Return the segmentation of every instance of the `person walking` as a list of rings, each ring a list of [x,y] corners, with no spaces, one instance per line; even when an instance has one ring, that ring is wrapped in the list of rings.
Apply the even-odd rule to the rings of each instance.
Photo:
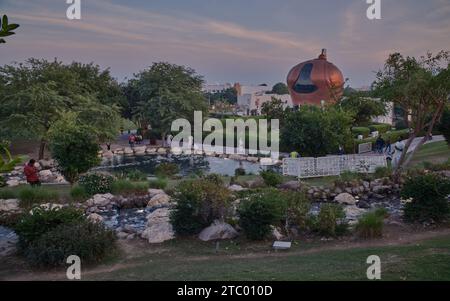
[[[41,184],[38,174],[38,170],[35,166],[36,161],[33,159],[32,159],[25,165],[24,169],[24,173],[26,177],[27,182],[32,186],[40,186]]]
[[[136,136],[133,134],[131,134],[128,139],[129,140],[129,144],[131,148],[132,147],[133,148],[136,141]]]
[[[397,142],[394,146],[395,154],[394,154],[395,156],[393,160],[393,166],[396,167],[397,167],[400,162],[401,157],[403,153],[405,147],[405,143],[403,142],[401,138],[399,138]]]

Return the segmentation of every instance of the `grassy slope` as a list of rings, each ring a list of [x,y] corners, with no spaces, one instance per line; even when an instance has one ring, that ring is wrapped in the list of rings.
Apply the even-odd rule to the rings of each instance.
[[[278,253],[282,256],[269,256],[264,253],[259,252],[254,256],[243,258],[220,255],[199,256],[203,251],[195,249],[195,256],[192,250],[186,249],[175,251],[169,246],[170,252],[166,252],[144,256],[129,262],[124,263],[126,267],[117,270],[86,275],[84,280],[237,280],[363,280],[367,280],[366,275],[367,266],[366,260],[369,255],[379,255],[382,262],[382,280],[450,280],[450,237],[446,236],[438,239],[428,240],[418,244],[367,248],[358,248],[335,251],[331,250],[302,254]]]
[[[411,161],[409,166],[419,168],[423,167],[423,162],[438,163],[442,163],[447,161],[450,157],[450,148],[445,141],[436,142],[427,144],[422,146],[414,155],[413,159]]]

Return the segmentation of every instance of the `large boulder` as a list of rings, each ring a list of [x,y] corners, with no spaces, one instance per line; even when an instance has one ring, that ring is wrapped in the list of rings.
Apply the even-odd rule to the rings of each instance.
[[[9,199],[7,200],[0,200],[0,212],[4,212],[8,213],[20,211],[19,202],[19,200],[17,199]]]
[[[346,215],[346,219],[348,220],[350,224],[354,224],[359,218],[361,216],[365,213],[367,212],[367,210],[360,208],[359,208],[356,206],[348,206],[344,208],[344,211]]]
[[[229,190],[235,192],[237,192],[245,190],[246,189],[239,185],[234,184],[236,185],[232,185],[228,187]]]
[[[17,180],[13,179],[6,181],[6,185],[10,187],[15,187],[19,185],[21,183]]]
[[[134,147],[134,153],[137,155],[144,155],[146,152],[146,147],[144,146],[140,146],[138,147]]]
[[[238,236],[238,234],[236,230],[230,225],[226,223],[218,221],[214,221],[214,223],[210,226],[202,230],[200,234],[199,235],[199,239],[203,241],[220,240],[228,239],[232,239]]]
[[[347,193],[342,193],[338,195],[337,195],[334,200],[338,203],[340,204],[347,205],[354,205],[358,202],[356,200],[351,194]]]
[[[158,194],[152,197],[148,203],[147,205],[148,207],[165,206],[169,205],[170,199],[170,198],[167,194],[163,193],[162,194]]]
[[[174,233],[173,228],[170,222],[170,210],[167,208],[160,208],[151,213],[147,217],[147,227],[141,235],[142,238],[147,239],[149,243],[161,243],[165,241],[173,239],[175,237]]]
[[[103,157],[107,158],[109,159],[114,157],[114,153],[111,151],[107,151],[103,152]]]
[[[41,182],[45,182],[46,183],[54,181],[56,179],[56,175],[54,175],[52,171],[47,169],[48,170],[41,170],[39,173],[39,178]]]
[[[39,160],[39,162],[38,162],[40,166],[43,170],[50,169],[52,169],[55,165],[55,164],[54,160],[50,159],[51,160],[45,160],[41,159],[43,160]]]
[[[88,216],[88,220],[94,223],[102,223],[104,219],[102,216],[96,213],[93,213]]]
[[[127,155],[133,155],[134,153],[133,149],[130,147],[125,147],[123,151],[124,154]]]
[[[105,194],[98,194],[94,195],[91,199],[89,199],[86,203],[88,207],[95,206],[107,206],[111,202],[114,197],[114,195],[113,195],[109,193]]]
[[[164,190],[160,189],[156,189],[150,188],[148,191],[148,193],[150,197],[151,198],[159,194],[165,194]]]

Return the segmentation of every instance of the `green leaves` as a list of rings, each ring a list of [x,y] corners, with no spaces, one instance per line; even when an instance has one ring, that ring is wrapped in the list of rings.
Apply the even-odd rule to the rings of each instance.
[[[10,36],[16,34],[12,31],[18,28],[20,26],[17,24],[8,24],[8,17],[5,15],[4,14],[0,21],[0,37],[5,37]],[[0,39],[0,44],[5,43],[7,42],[3,39]]]

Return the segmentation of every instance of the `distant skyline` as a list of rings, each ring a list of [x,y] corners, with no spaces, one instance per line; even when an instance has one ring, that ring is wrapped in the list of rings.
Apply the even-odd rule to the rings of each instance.
[[[15,35],[7,38],[7,43],[0,45],[0,66],[15,61],[21,62],[31,57],[51,59],[57,58],[65,62],[78,61],[86,63],[93,62],[104,68],[110,68],[112,74],[121,81],[146,68],[154,62],[163,61],[189,66],[201,74],[208,83],[272,84],[286,81],[287,72],[297,63],[318,57],[322,48],[328,49],[328,59],[340,68],[352,87],[369,86],[388,55],[395,52],[413,56],[424,55],[428,51],[450,50],[450,0],[382,0],[382,19],[371,21],[366,18],[367,0],[308,0],[154,0],[150,1],[130,0],[82,0],[82,20],[70,20],[66,18],[67,0],[0,0],[0,14],[7,14],[11,22],[21,24]]]

